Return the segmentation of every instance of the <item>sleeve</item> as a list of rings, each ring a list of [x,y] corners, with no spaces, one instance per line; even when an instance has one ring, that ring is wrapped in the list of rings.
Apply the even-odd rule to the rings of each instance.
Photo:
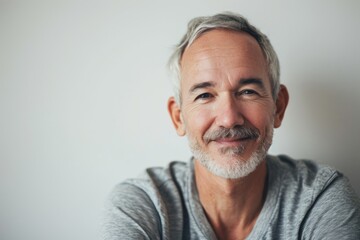
[[[302,234],[302,239],[331,239],[354,240],[360,239],[360,200],[352,188],[347,178],[340,174],[333,182],[329,184],[315,200],[313,205],[305,217]]]
[[[147,194],[140,188],[134,185],[126,183],[122,183],[115,187],[110,196],[105,206],[105,214],[102,229],[104,240],[137,239],[135,240],[149,239],[154,240],[161,239],[161,225],[159,216],[153,203]]]

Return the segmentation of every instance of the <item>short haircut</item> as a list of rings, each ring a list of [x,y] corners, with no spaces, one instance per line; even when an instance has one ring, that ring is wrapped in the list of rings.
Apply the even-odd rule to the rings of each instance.
[[[244,32],[255,38],[259,45],[264,55],[267,64],[268,74],[271,83],[273,100],[276,100],[280,87],[280,67],[278,57],[266,35],[261,32],[255,27],[248,22],[248,20],[241,15],[229,12],[224,12],[216,15],[203,17],[198,17],[193,19],[189,22],[186,34],[184,35],[179,44],[176,45],[174,51],[169,60],[168,65],[172,79],[175,99],[178,104],[181,105],[181,94],[180,90],[181,82],[181,70],[180,72],[181,65],[180,63],[184,52],[195,40],[205,32],[215,29],[226,29],[238,32]]]

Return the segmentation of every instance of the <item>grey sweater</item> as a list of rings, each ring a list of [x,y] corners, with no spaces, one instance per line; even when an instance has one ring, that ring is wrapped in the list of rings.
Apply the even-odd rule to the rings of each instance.
[[[247,239],[360,239],[360,201],[352,189],[347,179],[343,175],[332,168],[304,160],[293,160],[286,156],[266,156],[268,174],[266,199],[260,214],[254,227]],[[172,239],[217,239],[215,234],[204,213],[199,198],[194,179],[193,159],[189,163],[173,162],[166,168],[150,168],[139,178],[126,180],[115,187],[106,205],[106,214],[103,230],[105,240],[126,239]]]

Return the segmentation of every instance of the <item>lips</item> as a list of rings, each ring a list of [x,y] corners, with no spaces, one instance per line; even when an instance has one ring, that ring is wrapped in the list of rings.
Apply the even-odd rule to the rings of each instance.
[[[235,142],[240,142],[252,139],[249,135],[248,137],[236,138],[222,138],[214,139],[213,141],[219,142],[223,142],[225,143],[230,142],[228,143]]]

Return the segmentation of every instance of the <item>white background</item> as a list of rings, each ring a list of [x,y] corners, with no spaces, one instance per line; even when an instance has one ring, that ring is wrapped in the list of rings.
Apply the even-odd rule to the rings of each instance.
[[[242,14],[269,36],[279,56],[282,70],[281,81],[288,86],[291,98],[283,126],[275,132],[274,144],[270,152],[274,154],[284,153],[296,158],[307,158],[335,166],[349,177],[356,191],[360,194],[360,94],[359,72],[360,68],[360,2],[355,0],[293,1],[243,1],[239,0],[205,1],[29,1],[10,1],[0,0],[0,239],[9,240],[31,239],[42,240],[86,239],[91,240],[100,239],[99,231],[104,200],[113,186],[124,178],[135,176],[148,166],[165,165],[172,160],[188,160],[190,156],[186,140],[178,137],[173,129],[166,110],[166,100],[172,93],[165,66],[174,44],[178,42],[185,31],[187,22],[193,17],[231,10]]]

